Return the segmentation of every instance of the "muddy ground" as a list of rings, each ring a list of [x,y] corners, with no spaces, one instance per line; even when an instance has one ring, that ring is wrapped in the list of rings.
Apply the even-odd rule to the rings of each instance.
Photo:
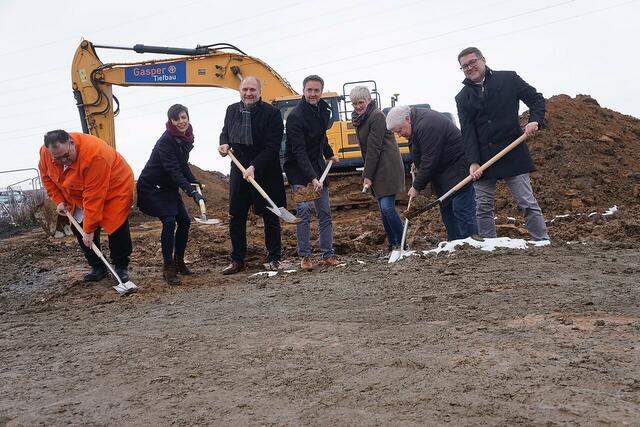
[[[508,425],[638,425],[640,414],[640,160],[638,120],[601,108],[590,97],[554,97],[549,101],[548,128],[530,144],[539,169],[531,175],[549,227],[551,246],[490,252],[467,248],[448,254],[414,257],[389,265],[385,259],[386,243],[375,205],[364,203],[334,211],[335,249],[344,265],[307,272],[281,272],[274,277],[250,276],[264,269],[261,221],[253,217],[249,226],[249,270],[231,277],[219,274],[228,261],[226,178],[216,173],[195,170],[204,187],[211,217],[223,220],[220,226],[193,225],[186,259],[196,274],[185,278],[182,287],[168,287],[161,278],[160,223],[134,211],[131,218],[135,250],[130,273],[140,292],[119,298],[108,279],[92,285],[81,281],[86,268],[73,238],[50,239],[39,229],[6,232],[0,242],[0,426],[45,425]],[[436,210],[412,220],[408,238],[412,249],[430,249],[445,236]],[[497,200],[498,233],[503,237],[527,237],[522,219],[502,187]],[[285,224],[282,237],[287,268],[296,270],[294,227]],[[615,204],[618,210],[603,216]]]

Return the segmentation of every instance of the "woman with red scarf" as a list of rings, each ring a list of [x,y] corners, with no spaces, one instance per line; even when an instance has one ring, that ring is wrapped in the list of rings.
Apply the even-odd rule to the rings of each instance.
[[[189,122],[188,108],[182,105],[176,104],[169,108],[166,130],[156,143],[148,160],[137,182],[137,205],[143,213],[159,218],[163,226],[161,236],[162,251],[164,260],[163,275],[168,285],[179,285],[181,281],[176,274],[192,275],[184,260],[190,224],[190,218],[179,193],[180,188],[198,204],[203,198],[192,185],[198,183],[188,165],[189,153],[193,147],[194,140],[193,129]]]

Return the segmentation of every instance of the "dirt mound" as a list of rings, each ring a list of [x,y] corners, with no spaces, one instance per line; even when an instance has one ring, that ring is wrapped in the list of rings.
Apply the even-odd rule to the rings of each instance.
[[[533,175],[536,193],[542,208],[548,214],[563,214],[609,208],[615,205],[629,207],[640,203],[638,191],[640,187],[640,120],[599,106],[596,100],[586,95],[578,95],[575,99],[563,94],[548,99],[546,117],[547,127],[529,145],[538,169]]]

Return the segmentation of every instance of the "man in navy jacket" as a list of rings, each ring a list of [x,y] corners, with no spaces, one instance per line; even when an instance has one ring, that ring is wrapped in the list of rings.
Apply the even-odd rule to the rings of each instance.
[[[470,172],[475,182],[476,206],[479,234],[484,237],[496,237],[494,214],[494,199],[497,179],[503,179],[523,212],[526,226],[533,240],[548,240],[549,238],[542,212],[532,190],[529,173],[535,169],[526,143],[520,144],[483,173],[477,170],[480,166],[516,139],[523,133],[518,120],[519,101],[523,101],[529,108],[529,121],[523,131],[530,136],[535,135],[543,124],[545,109],[545,98],[513,71],[495,71],[486,66],[486,61],[479,49],[470,46],[459,53],[458,58],[461,69],[465,73],[464,87],[455,98]]]
[[[325,160],[339,161],[328,142],[326,132],[332,125],[330,107],[322,98],[324,83],[323,79],[316,75],[309,75],[303,81],[303,96],[287,118],[286,127],[286,150],[283,168],[294,191],[311,183],[320,194],[320,198],[313,201],[318,219],[319,227],[319,247],[322,259],[321,265],[334,266],[338,264],[333,247],[333,232],[327,180],[322,184],[319,179],[325,167]],[[312,270],[315,264],[311,261],[310,226],[311,207],[309,202],[296,203],[296,216],[303,221],[296,226],[297,248],[298,256],[301,257],[301,269]]]

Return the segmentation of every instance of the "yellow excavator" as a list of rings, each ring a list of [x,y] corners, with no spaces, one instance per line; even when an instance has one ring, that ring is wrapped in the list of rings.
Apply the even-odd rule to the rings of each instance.
[[[179,48],[139,45],[130,47],[95,45],[84,39],[74,54],[72,66],[72,86],[81,120],[83,132],[92,134],[104,140],[112,146],[116,146],[114,117],[119,113],[119,102],[112,92],[112,86],[166,86],[211,87],[238,89],[243,76],[253,75],[262,81],[262,99],[280,109],[284,121],[301,97],[285,79],[262,60],[248,55],[233,45],[221,43],[193,48]],[[374,81],[346,82],[342,95],[335,92],[325,92],[322,97],[331,107],[333,124],[326,134],[335,154],[342,160],[334,167],[337,171],[354,170],[364,164],[354,129],[348,116],[346,91],[356,84],[365,84],[369,86],[379,105],[381,101]],[[97,48],[131,50],[140,53],[150,53],[182,56],[165,59],[159,59],[130,63],[102,63],[96,52]],[[409,153],[407,141],[399,137],[398,143],[405,159]]]

